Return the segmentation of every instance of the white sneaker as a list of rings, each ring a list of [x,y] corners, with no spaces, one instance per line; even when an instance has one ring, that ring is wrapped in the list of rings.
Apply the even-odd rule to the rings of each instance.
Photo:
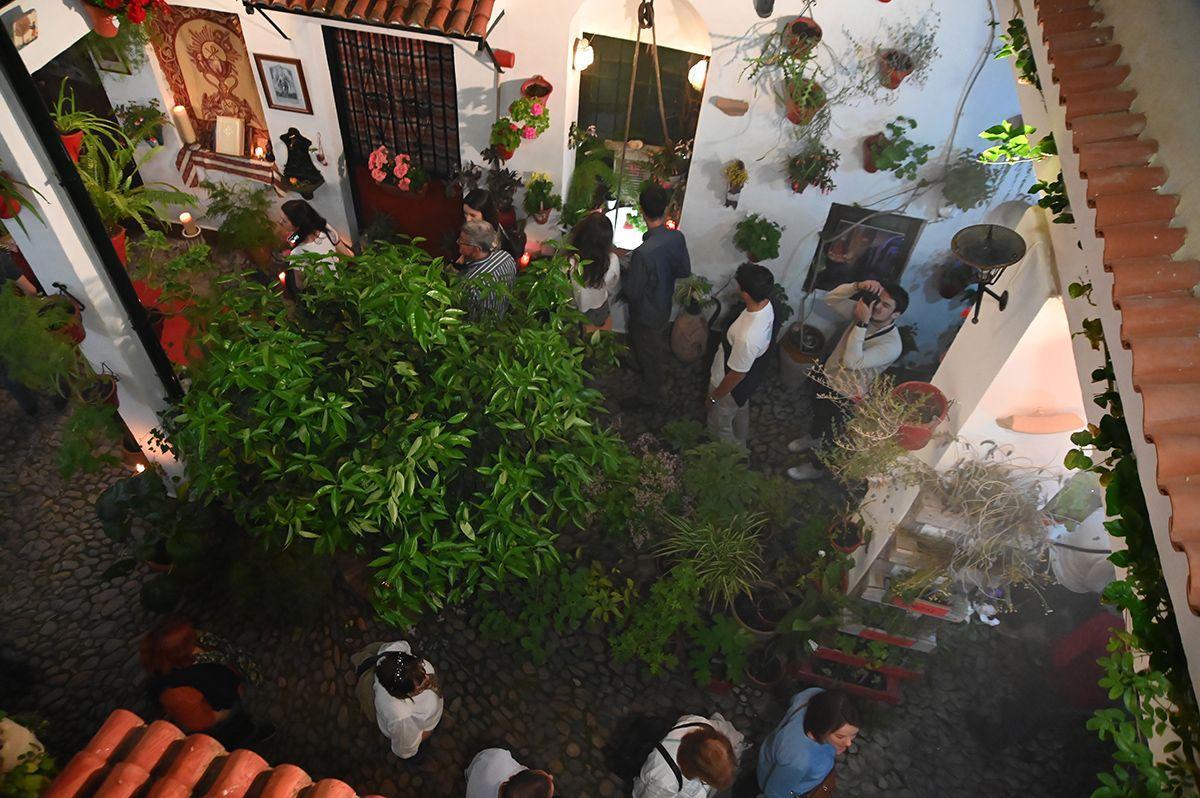
[[[787,476],[796,481],[807,481],[821,478],[825,476],[825,472],[810,464],[805,464],[798,467],[792,467],[787,469]]]
[[[794,453],[801,453],[812,449],[817,442],[813,437],[806,436],[792,440],[787,446],[788,451]]]

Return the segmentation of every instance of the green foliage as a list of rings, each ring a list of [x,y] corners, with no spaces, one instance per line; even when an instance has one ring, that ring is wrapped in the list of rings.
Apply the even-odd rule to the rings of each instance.
[[[962,211],[966,211],[981,205],[990,199],[995,190],[997,174],[982,163],[971,153],[964,151],[946,167],[942,177],[942,191],[945,198],[950,204]]]
[[[522,141],[519,127],[511,120],[506,117],[498,120],[492,126],[489,142],[493,147],[513,152],[517,150]]]
[[[166,206],[173,205],[191,206],[195,204],[194,197],[165,183],[135,183],[139,168],[156,155],[157,149],[152,149],[139,158],[130,142],[121,134],[122,141],[114,148],[110,148],[89,134],[85,134],[85,142],[78,165],[80,176],[107,229],[111,231],[126,220],[132,221],[144,231],[149,231],[151,223],[164,224],[168,221]]]
[[[90,474],[107,465],[114,465],[120,462],[119,458],[107,450],[124,434],[115,410],[111,405],[78,403],[65,425],[56,458],[60,474],[65,478],[78,473]]]
[[[908,132],[916,128],[917,124],[915,119],[901,115],[891,122],[887,123],[884,138],[871,141],[868,145],[876,166],[879,170],[890,171],[901,180],[915,180],[919,168],[927,162],[929,154],[934,149],[933,145],[918,145],[908,138]]]
[[[163,144],[161,138],[163,126],[169,123],[165,113],[160,106],[158,98],[153,98],[144,103],[125,103],[115,107],[114,112],[122,121],[122,133],[133,143],[144,141],[152,146],[159,146]]]
[[[752,214],[738,223],[735,229],[733,244],[750,259],[756,261],[776,258],[779,254],[779,246],[783,227],[777,223],[758,214]]]
[[[716,304],[716,300],[712,295],[713,285],[711,281],[700,275],[694,275],[675,281],[674,301],[681,307],[693,313],[712,307]]]
[[[112,122],[87,111],[80,110],[76,107],[74,91],[68,87],[68,78],[64,78],[60,85],[60,92],[51,109],[51,113],[58,131],[62,134],[66,134],[78,131],[84,133],[83,147],[96,146],[106,146],[119,147],[128,143],[120,129]]]
[[[45,201],[45,197],[38,191],[26,183],[1,170],[0,171],[0,199],[6,200],[10,206],[14,203],[19,203],[23,209],[27,209],[40,223],[46,224],[37,206],[33,204],[30,198],[30,192]],[[23,232],[27,232],[19,214],[11,217]]]
[[[689,565],[679,565],[652,585],[647,598],[634,604],[629,616],[629,624],[624,630],[610,637],[614,657],[621,662],[639,658],[649,667],[651,674],[658,675],[677,666],[679,657],[670,642],[682,631],[693,628],[699,623],[698,604],[701,590],[700,583],[694,570]]]
[[[723,663],[724,677],[735,684],[741,684],[744,679],[744,671],[748,650],[752,640],[752,636],[728,615],[716,615],[710,625],[698,624],[688,630],[688,650],[690,654],[689,663],[698,686],[705,687],[720,675],[713,671],[714,660]]]
[[[1185,648],[1181,641],[1137,467],[1130,432],[1125,421],[1107,345],[1097,323],[1088,336],[1103,349],[1106,364],[1092,373],[1093,380],[1104,387],[1093,401],[1107,411],[1100,422],[1070,436],[1075,446],[1092,448],[1090,455],[1082,448],[1069,451],[1064,463],[1069,468],[1095,471],[1105,489],[1106,530],[1125,544],[1108,558],[1125,574],[1107,586],[1102,598],[1127,616],[1131,633],[1115,633],[1109,644],[1110,656],[1101,660],[1107,674],[1099,683],[1108,689],[1110,698],[1121,699],[1121,707],[1097,711],[1087,725],[1117,747],[1113,772],[1097,774],[1101,785],[1092,795],[1096,798],[1196,795],[1200,787],[1200,710],[1192,686]],[[1149,738],[1169,732],[1177,738],[1158,756],[1148,745]]]
[[[830,193],[836,186],[832,178],[840,163],[840,153],[834,149],[828,148],[815,141],[811,141],[803,152],[789,158],[786,165],[786,171],[792,191],[799,193],[809,186],[815,187],[823,193]]]
[[[701,590],[714,608],[728,606],[737,595],[747,593],[761,577],[763,565],[760,536],[767,519],[761,515],[734,516],[727,524],[720,525],[709,522],[693,522],[668,514],[665,519],[674,530],[657,549],[660,555],[674,558],[690,566],[694,571]]]
[[[243,250],[271,245],[275,240],[275,231],[270,217],[271,203],[266,188],[243,182],[232,184],[205,181],[200,185],[208,194],[207,216],[213,220],[220,220],[218,228],[218,247],[224,250]]]
[[[781,528],[791,523],[795,500],[804,494],[803,489],[779,477],[771,477],[749,469],[745,461],[747,454],[737,446],[724,442],[717,441],[699,445],[685,451],[682,483],[694,516],[698,521],[718,525],[728,525],[738,516],[759,512],[764,513],[772,527]]]
[[[821,85],[814,80],[809,78],[800,77],[786,81],[785,88],[787,99],[799,107],[806,109],[817,109],[823,107],[827,102],[827,94]]]
[[[547,210],[558,209],[562,207],[562,197],[554,192],[554,185],[548,175],[541,173],[535,173],[526,185],[526,192],[523,201],[523,206],[527,213],[534,214]]]
[[[1028,188],[1027,192],[1031,194],[1041,194],[1037,204],[1051,213],[1053,223],[1064,224],[1074,223],[1074,218],[1066,191],[1061,169],[1054,181],[1039,180]]]
[[[539,136],[549,128],[550,118],[548,107],[545,98],[520,97],[509,105],[509,118],[523,130],[533,129],[536,135],[533,137]]]
[[[567,225],[574,225],[584,214],[603,203],[603,198],[616,189],[618,181],[613,165],[613,155],[593,132],[581,132],[573,122],[571,140],[577,152],[575,164],[562,214],[562,222]]]
[[[36,391],[58,393],[63,391],[65,384],[79,375],[82,364],[77,346],[58,330],[72,322],[72,316],[66,304],[69,300],[20,295],[10,290],[0,290],[0,366],[11,379]]]
[[[1023,124],[1014,126],[1010,121],[1006,120],[981,132],[979,138],[995,143],[978,155],[978,160],[984,163],[1008,164],[1041,160],[1048,156],[1057,154],[1057,149],[1053,134],[1048,134],[1033,144],[1032,137],[1036,131],[1034,127]]]
[[[37,744],[27,751],[21,754],[12,770],[0,774],[0,798],[40,798],[47,790],[57,774],[59,769],[53,757],[49,756],[41,745]],[[7,716],[6,712],[0,711],[0,720],[8,720],[12,723],[17,723],[16,719]]]
[[[1005,33],[1000,34],[1000,38],[1003,44],[997,51],[994,58],[999,59],[1013,57],[1019,81],[1028,85],[1032,85],[1040,90],[1041,86],[1025,23],[1020,17],[1015,17],[1010,20]]]
[[[553,543],[557,526],[581,522],[595,507],[583,488],[623,463],[619,440],[593,423],[599,412],[599,394],[586,386],[585,349],[570,340],[578,325],[564,258],[539,260],[518,278],[508,314],[479,323],[468,320],[462,285],[441,261],[412,246],[378,246],[357,257],[352,267],[334,273],[312,268],[296,314],[284,311],[272,289],[234,281],[214,301],[213,321],[202,338],[209,354],[194,373],[192,387],[164,425],[167,438],[182,457],[196,496],[225,502],[245,530],[274,548],[309,539],[320,554],[366,547],[377,575],[374,600],[383,619],[401,625],[429,609],[439,609],[512,577],[532,580],[559,559]]]
[[[708,438],[707,428],[701,423],[691,419],[676,419],[665,424],[662,429],[663,439],[676,450],[684,450],[693,448]]]

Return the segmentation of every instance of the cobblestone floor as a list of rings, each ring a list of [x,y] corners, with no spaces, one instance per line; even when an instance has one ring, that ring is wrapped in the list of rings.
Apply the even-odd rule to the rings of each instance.
[[[632,716],[722,712],[755,741],[779,720],[791,690],[768,693],[749,687],[721,697],[695,687],[688,676],[652,679],[638,665],[613,665],[601,636],[583,634],[552,644],[546,665],[532,666],[519,648],[484,641],[463,609],[423,622],[414,633],[443,677],[447,712],[418,763],[404,763],[389,754],[386,740],[363,719],[353,695],[349,655],[368,641],[397,638],[347,591],[335,590],[317,623],[297,630],[280,630],[234,615],[220,602],[188,608],[200,624],[256,652],[268,681],[250,700],[254,714],[274,721],[279,733],[256,748],[272,762],[295,762],[317,777],[341,777],[362,792],[401,797],[462,795],[462,770],[479,747],[497,743],[512,747],[522,762],[555,771],[562,796],[622,795],[608,752]],[[51,723],[46,741],[64,757],[77,750],[115,706],[152,714],[142,695],[136,643],[152,619],[138,602],[139,574],[107,582],[99,575],[119,554],[98,529],[91,502],[119,470],[62,482],[52,464],[61,416],[48,410],[33,420],[22,415],[5,393],[0,398],[0,646],[3,659],[28,669],[24,675],[0,673],[0,708],[38,712]],[[872,711],[858,745],[841,767],[841,795],[851,798],[1087,796],[1109,752],[1042,687],[1052,618],[1035,610],[1016,633],[979,629],[929,661],[926,677],[906,688],[900,708]],[[776,472],[787,465],[783,444],[799,430],[805,402],[772,379],[752,408],[753,465]],[[669,393],[678,403],[670,417],[700,413],[707,367],[675,367]],[[981,714],[985,733],[1005,707],[1019,707],[1030,705],[1007,731],[1008,746],[980,734],[972,713]],[[615,412],[617,399],[632,391],[631,375],[619,373],[601,380]],[[658,429],[668,416],[619,419],[628,434]]]

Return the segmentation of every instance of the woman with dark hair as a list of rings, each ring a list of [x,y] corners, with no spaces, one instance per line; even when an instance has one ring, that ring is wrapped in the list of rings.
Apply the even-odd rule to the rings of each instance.
[[[505,251],[515,259],[519,259],[522,253],[517,250],[516,243],[508,230],[501,224],[498,206],[490,190],[476,188],[464,195],[463,210],[465,221],[485,221],[492,225],[497,232],[498,240],[497,248]]]
[[[430,735],[441,719],[443,707],[440,685],[432,665],[414,652],[407,641],[399,641],[391,643],[374,643],[354,654],[351,659],[357,677],[356,694],[365,713],[390,740],[392,752],[405,760],[417,755],[420,746]]]
[[[586,316],[595,328],[611,329],[610,303],[616,295],[620,274],[619,262],[613,250],[613,229],[611,221],[602,213],[594,212],[586,215],[576,224],[570,235],[570,243],[576,250],[570,257],[575,303],[578,310]]]
[[[282,204],[281,211],[294,231],[288,237],[289,254],[294,255],[310,253],[321,254],[339,253],[348,256],[354,256],[354,252],[339,233],[305,200],[290,200]]]
[[[712,719],[691,715],[682,716],[650,754],[634,782],[632,798],[708,798],[718,791],[732,786],[737,766],[737,753],[744,737],[717,713]]]
[[[759,753],[758,780],[764,798],[815,798],[832,794],[836,786],[835,757],[847,751],[860,729],[860,717],[857,709],[843,692],[812,688],[794,695],[787,714],[778,727],[764,740]]]

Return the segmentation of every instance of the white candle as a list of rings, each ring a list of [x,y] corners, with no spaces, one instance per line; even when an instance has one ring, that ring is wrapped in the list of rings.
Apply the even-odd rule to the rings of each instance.
[[[182,233],[184,237],[191,238],[196,237],[200,232],[199,226],[194,223],[192,215],[187,212],[181,212],[178,218],[180,223],[183,227]]]
[[[182,212],[179,216],[179,220],[181,224],[185,226],[189,225],[192,221],[192,217],[190,213],[186,212]]]
[[[259,146],[254,148],[254,154],[255,158],[261,160],[264,156],[264,151],[263,147]]]
[[[176,128],[185,145],[191,145],[197,143],[197,137],[186,108],[182,105],[176,105],[172,110],[172,114]]]

